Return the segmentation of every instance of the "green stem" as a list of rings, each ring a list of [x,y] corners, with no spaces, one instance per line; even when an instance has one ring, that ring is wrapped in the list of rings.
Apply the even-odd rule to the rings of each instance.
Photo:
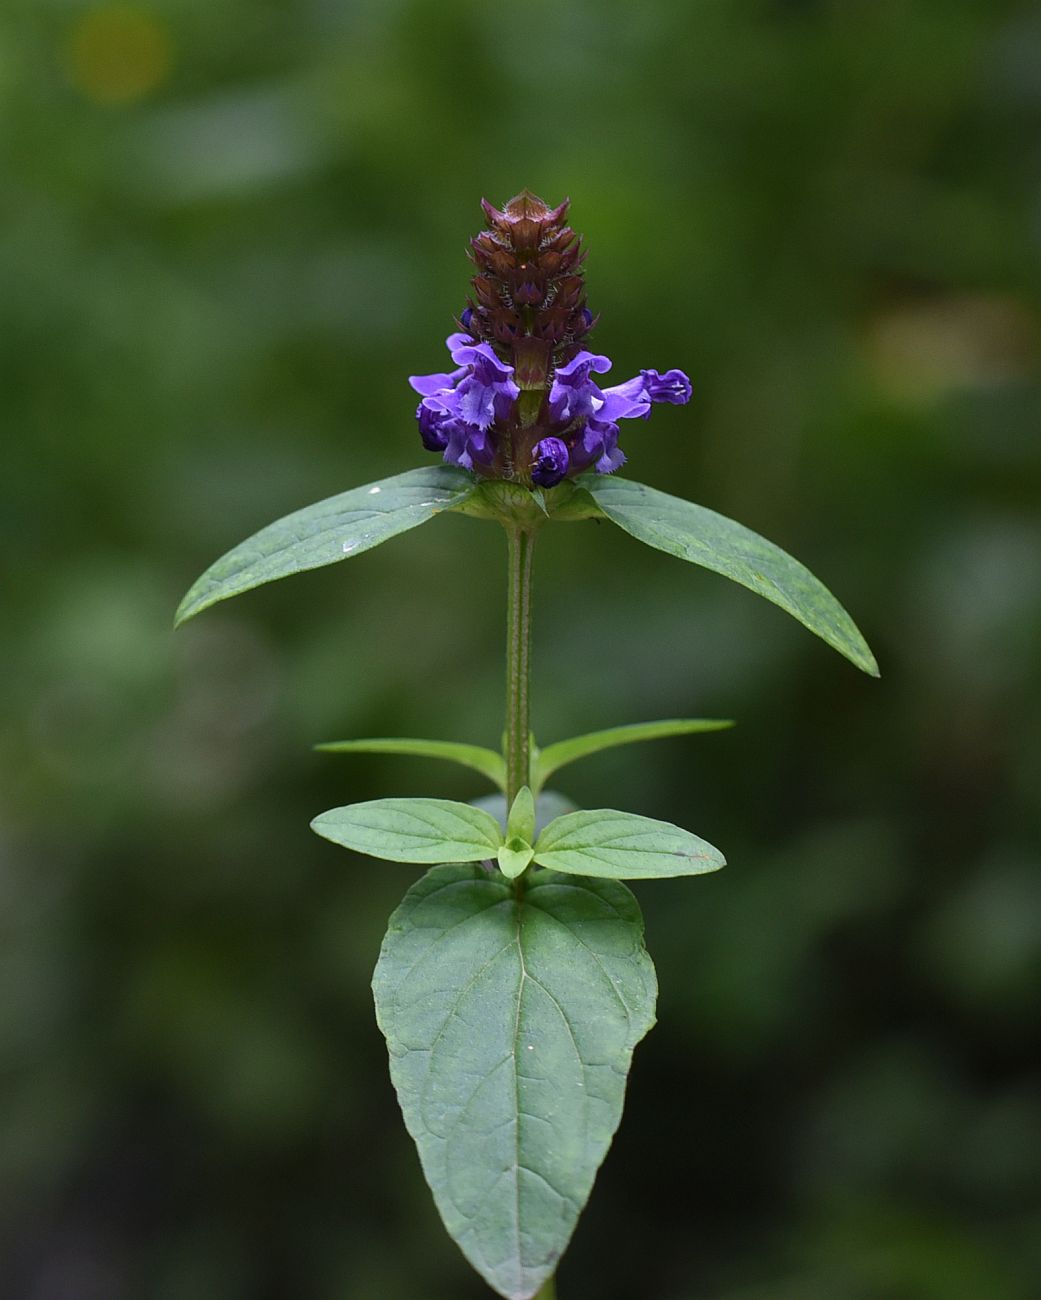
[[[509,810],[521,787],[530,784],[530,710],[532,579],[535,533],[514,522],[506,523],[508,547],[507,646],[505,759],[506,765],[506,803]],[[534,1300],[556,1300],[555,1280],[551,1276],[542,1286]],[[523,895],[523,875],[513,882],[518,902]]]
[[[532,605],[532,563],[535,534],[511,521],[506,527],[508,544],[507,649],[505,753],[506,771],[506,801],[508,810],[520,789],[530,783],[530,660]]]

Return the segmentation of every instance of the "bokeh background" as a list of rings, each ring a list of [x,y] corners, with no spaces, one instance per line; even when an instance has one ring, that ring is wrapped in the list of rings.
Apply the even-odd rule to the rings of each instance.
[[[441,1231],[395,1105],[367,988],[386,918],[417,872],[348,856],[308,832],[309,817],[334,803],[398,793],[476,797],[480,780],[426,761],[313,755],[312,741],[399,733],[495,742],[500,731],[504,545],[490,525],[447,517],[358,560],[250,594],[171,634],[175,603],[203,566],[262,524],[307,502],[422,462],[406,375],[442,368],[442,341],[462,303],[480,196],[501,201],[526,184],[554,202],[567,193],[589,249],[590,296],[619,379],[646,365],[690,371],[696,400],[625,430],[630,475],[733,515],[793,551],[840,594],[878,652],[884,677],[874,683],[751,594],[593,524],[551,529],[538,554],[535,723],[543,742],[601,726],[669,715],[735,716],[736,730],[604,755],[567,771],[558,785],[584,805],[615,804],[689,825],[728,853],[719,876],[639,887],[662,988],[659,1026],[637,1052],[624,1122],[559,1276],[563,1300],[1032,1300],[1041,1288],[1041,798],[1041,13],[1011,0],[534,0],[512,5],[450,0],[6,0],[0,20],[0,382],[3,614],[0,630],[0,1292],[5,1300],[472,1300],[488,1294]]]

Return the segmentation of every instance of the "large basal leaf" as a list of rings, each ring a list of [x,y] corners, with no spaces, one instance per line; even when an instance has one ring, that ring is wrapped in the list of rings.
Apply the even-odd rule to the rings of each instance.
[[[731,720],[695,719],[670,719],[625,725],[585,734],[555,743],[536,753],[533,759],[536,790],[561,767],[600,751],[628,744],[679,735],[709,732],[730,728],[735,724]]]
[[[180,624],[213,604],[270,581],[352,557],[465,502],[476,491],[473,480],[464,471],[445,465],[419,468],[345,492],[309,506],[272,523],[224,555],[206,570],[187,593],[178,609],[174,624]]]
[[[631,481],[611,476],[588,475],[581,478],[581,485],[592,496],[606,517],[646,544],[726,576],[780,606],[866,673],[880,675],[874,656],[848,613],[830,592],[807,568],[769,541],[740,524],[709,509]]]
[[[557,871],[584,876],[620,879],[649,879],[702,874],[725,866],[725,859],[717,849],[695,835],[670,823],[610,809],[576,811],[557,818],[542,831],[535,845],[534,862]]]
[[[528,1300],[555,1270],[619,1122],[631,1052],[653,1023],[657,982],[642,940],[642,918],[628,888],[614,881],[577,880],[548,872],[536,872],[519,903],[509,883],[476,867],[449,865],[433,869],[411,888],[392,918],[373,980],[378,1021],[389,1045],[392,1080],[444,1224],[478,1272],[507,1300]]]
[[[501,789],[505,789],[506,773],[504,760],[500,754],[484,747],[456,742],[410,738],[369,738],[363,739],[320,743],[313,747],[318,751],[332,753],[385,753],[437,758],[451,761],[481,773]]]
[[[395,861],[417,863],[469,862],[495,858],[503,838],[497,821],[491,814],[478,807],[448,800],[391,798],[357,803],[333,809],[319,815],[310,824],[315,833],[337,844],[374,857]]]

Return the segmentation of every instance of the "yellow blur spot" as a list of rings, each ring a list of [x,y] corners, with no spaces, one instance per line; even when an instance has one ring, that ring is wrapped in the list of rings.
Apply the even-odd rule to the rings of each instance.
[[[958,390],[1022,381],[1036,373],[1041,356],[1041,323],[1024,305],[1011,296],[994,293],[945,294],[925,301],[899,303],[886,309],[870,320],[865,340],[868,361],[878,381],[896,398],[913,402],[932,402]]]
[[[70,77],[74,85],[90,101],[107,104],[129,104],[141,99],[156,89],[166,78],[172,62],[172,47],[167,28],[161,21],[139,9],[120,5],[106,5],[86,13],[75,25],[70,34],[67,51]]]

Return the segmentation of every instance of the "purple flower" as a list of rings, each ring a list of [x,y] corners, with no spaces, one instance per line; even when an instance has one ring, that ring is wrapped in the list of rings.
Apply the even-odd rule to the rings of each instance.
[[[548,400],[549,410],[554,420],[564,423],[592,414],[604,400],[601,390],[590,377],[590,372],[605,373],[613,366],[608,357],[580,350],[570,361],[556,369]]]
[[[469,370],[454,389],[458,400],[456,412],[465,422],[485,431],[495,420],[506,421],[521,390],[513,380],[514,367],[501,362],[488,343],[458,347],[452,357]]]
[[[566,476],[569,466],[569,453],[566,443],[559,437],[549,436],[540,440],[534,447],[532,453],[531,478],[536,485],[546,488],[554,487]]]
[[[609,357],[585,349],[584,342],[599,320],[586,305],[582,242],[567,222],[568,202],[553,208],[528,191],[522,191],[501,209],[482,201],[487,227],[471,240],[470,255],[475,267],[470,294],[457,320],[461,328],[446,340],[454,369],[409,379],[421,399],[417,412],[421,442],[448,462],[484,476],[549,487],[584,472],[610,473],[626,462],[618,440],[621,420],[648,417],[654,403],[686,404],[692,387],[683,371],[646,369],[623,383],[603,387],[601,378],[613,368]]]
[[[477,343],[467,334],[458,332],[449,336],[445,342],[457,367],[454,371],[410,377],[409,384],[423,398],[416,411],[421,439],[428,450],[441,451],[446,462],[473,470],[475,463],[490,465],[497,454],[492,426],[509,422],[520,390],[513,378],[514,368],[500,360],[488,343]]]
[[[611,473],[622,465],[626,458],[618,447],[619,428],[615,422],[589,418],[582,428],[571,453],[571,465],[574,472],[580,472],[592,467],[597,473]]]
[[[638,376],[621,384],[601,389],[592,377],[592,373],[605,374],[613,365],[609,358],[582,351],[557,370],[548,396],[548,408],[554,419],[562,423],[578,419],[594,425],[594,433],[603,433],[608,440],[617,438],[617,421],[626,418],[647,418],[654,402],[685,403],[692,396],[689,378],[681,370],[670,370],[663,375],[655,370],[642,370]],[[607,468],[598,472],[611,472]]]

